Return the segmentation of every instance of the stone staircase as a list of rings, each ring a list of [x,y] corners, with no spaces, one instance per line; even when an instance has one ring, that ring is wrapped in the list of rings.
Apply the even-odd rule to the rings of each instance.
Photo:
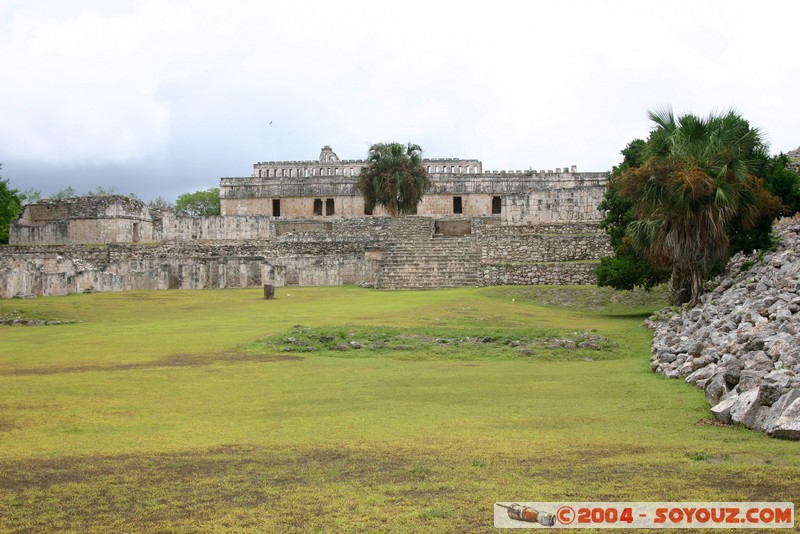
[[[433,236],[434,222],[432,218],[422,217],[402,217],[395,221],[394,236],[386,243],[377,278],[376,288],[390,290],[413,289],[432,289],[446,287],[461,287],[482,285],[479,274],[481,257],[477,241],[473,235],[458,237]]]

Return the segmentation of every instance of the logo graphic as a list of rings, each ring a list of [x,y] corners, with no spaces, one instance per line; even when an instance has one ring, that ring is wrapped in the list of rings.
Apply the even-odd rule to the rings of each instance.
[[[556,518],[553,514],[545,512],[541,512],[531,507],[522,505],[515,503],[508,505],[497,503],[495,505],[506,509],[509,518],[519,521],[522,521],[532,523],[537,523],[544,526],[552,526],[556,523]]]
[[[494,526],[498,528],[573,528],[618,529],[697,528],[715,528],[756,529],[775,528],[794,529],[794,504],[790,502],[537,502],[507,501],[494,503]]]

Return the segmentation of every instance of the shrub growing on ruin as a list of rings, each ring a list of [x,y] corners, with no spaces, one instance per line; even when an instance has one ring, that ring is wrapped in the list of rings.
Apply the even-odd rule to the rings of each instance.
[[[218,188],[212,188],[205,191],[197,191],[193,193],[185,193],[179,196],[176,202],[175,207],[178,212],[182,212],[190,216],[216,216],[220,215],[220,194]]]
[[[8,180],[0,179],[0,244],[4,244],[8,243],[9,237],[9,228],[10,222],[18,216],[22,208],[22,199],[19,192],[9,186]]]
[[[364,198],[366,212],[371,213],[376,205],[384,206],[392,217],[402,214],[413,214],[430,184],[429,176],[422,162],[422,149],[417,144],[385,143],[377,143],[370,147],[367,158],[367,163],[362,170],[357,183],[357,188]]]

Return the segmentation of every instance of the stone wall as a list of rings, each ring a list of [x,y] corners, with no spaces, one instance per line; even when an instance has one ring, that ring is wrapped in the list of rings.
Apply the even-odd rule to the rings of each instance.
[[[561,223],[515,226],[484,224],[479,227],[481,259],[481,269],[482,285],[580,285],[596,283],[595,271],[599,258],[612,254],[609,238],[596,225],[585,223]]]
[[[481,268],[482,284],[486,286],[499,285],[590,285],[596,283],[596,262],[571,263],[559,262],[543,262],[539,263],[500,263],[482,264]]]
[[[253,177],[274,178],[302,178],[348,176],[357,176],[365,164],[365,160],[341,160],[333,151],[330,146],[326,145],[321,150],[318,160],[284,161],[277,161],[259,162],[253,165]],[[475,159],[447,158],[427,158],[422,161],[429,173],[482,173],[482,165],[480,161]]]
[[[0,256],[0,299],[28,295],[46,296],[93,291],[109,291],[257,287],[263,284],[283,285],[284,281],[283,267],[269,264],[258,247],[248,246],[197,246],[187,247],[168,245],[146,246],[112,244],[99,247],[76,246],[26,247],[4,247]]]
[[[160,229],[166,242],[145,245],[123,244],[93,245],[10,246],[0,247],[0,299],[23,295],[61,295],[89,290],[104,291],[225,288],[230,287],[258,287],[264,284],[332,285],[349,284],[374,285],[386,237],[389,231],[389,220],[385,218],[363,218],[359,220],[316,221],[275,221],[268,218],[213,218],[167,217],[166,229]],[[236,234],[236,225],[262,229],[245,239],[225,239],[226,232]]]
[[[274,235],[273,218],[264,216],[204,217],[196,217],[180,216],[170,210],[156,212],[153,221],[152,241],[159,242],[165,241],[224,240],[235,240],[268,239]]]
[[[116,195],[52,200],[44,200],[25,206],[19,218],[14,221],[10,228],[9,243],[22,245],[61,244],[100,244],[122,242],[145,242],[153,240],[153,225],[150,213],[145,204],[138,200]]]
[[[417,215],[437,217],[456,215],[479,217],[490,215],[503,215],[504,222],[511,224],[569,221],[597,221],[601,218],[596,208],[602,198],[607,182],[607,173],[578,173],[575,166],[559,168],[555,170],[501,171],[484,172],[482,164],[478,159],[433,158],[422,160],[431,178],[431,186],[417,208]],[[362,160],[341,160],[327,144],[322,150],[318,160],[298,161],[276,161],[255,163],[252,177],[220,178],[220,207],[222,216],[248,216],[259,215],[279,217],[360,217],[365,215],[363,200],[356,187],[358,176],[366,163]],[[381,216],[387,213],[378,207],[374,214]]]
[[[613,254],[608,237],[595,227],[584,224],[574,225],[566,224],[564,225],[510,226],[487,226],[482,229],[480,241],[482,261],[486,263],[553,262],[568,262],[594,260]]]
[[[509,284],[594,284],[594,260],[608,249],[607,239],[592,224],[503,227],[497,217],[442,219],[412,216],[395,219],[379,217],[322,220],[318,219],[276,220],[268,218],[209,218],[165,217],[155,233],[165,238],[165,243],[141,244],[22,246],[0,247],[0,298],[22,295],[60,295],[88,290],[117,291],[136,289],[191,289],[237,287],[258,287],[262,285],[324,285],[357,284],[362,286],[402,289]],[[225,235],[241,235],[236,225],[261,229],[244,239],[225,239]]]
[[[417,209],[417,215],[438,217],[456,215],[476,217],[498,214],[508,224],[575,221],[597,222],[602,217],[597,208],[605,191],[607,182],[606,173],[547,173],[493,172],[476,175],[433,175],[431,188],[423,198]],[[224,216],[247,215],[273,216],[277,204],[282,218],[315,216],[315,202],[318,217],[360,217],[365,215],[363,199],[355,186],[356,178],[340,176],[314,180],[250,178],[223,178],[220,183],[221,212]],[[500,201],[500,213],[495,212],[495,197]],[[374,215],[386,215],[382,208],[377,208]],[[329,211],[328,202],[332,203],[333,210]]]

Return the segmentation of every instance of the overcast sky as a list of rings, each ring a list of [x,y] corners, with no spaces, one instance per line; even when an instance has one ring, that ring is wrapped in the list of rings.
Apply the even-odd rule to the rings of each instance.
[[[254,161],[316,159],[322,146],[329,143],[342,159],[364,158],[370,144],[388,140],[421,144],[426,157],[478,157],[488,170],[549,169],[575,164],[579,170],[604,171],[620,161],[619,151],[632,139],[649,134],[648,110],[671,105],[676,112],[706,113],[734,108],[766,134],[773,154],[800,147],[800,46],[797,39],[800,7],[798,0],[718,1],[599,0],[457,1],[361,1],[3,0],[0,6],[0,173],[18,190],[39,189],[45,197],[71,184],[79,193],[101,186],[149,200],[217,186],[220,176],[250,176]]]

